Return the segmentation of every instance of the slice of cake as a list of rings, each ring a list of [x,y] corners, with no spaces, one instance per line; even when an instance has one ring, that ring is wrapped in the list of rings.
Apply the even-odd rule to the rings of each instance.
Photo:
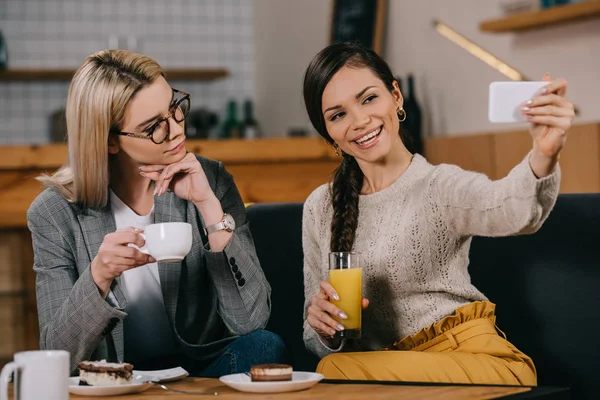
[[[102,360],[100,361],[83,361],[78,364],[79,375],[79,385],[96,386],[113,386],[131,383],[132,381],[132,375],[133,365],[128,363],[112,363]]]
[[[292,381],[292,374],[293,370],[292,366],[284,364],[259,364],[251,367],[250,375],[252,381],[262,382],[273,381]]]

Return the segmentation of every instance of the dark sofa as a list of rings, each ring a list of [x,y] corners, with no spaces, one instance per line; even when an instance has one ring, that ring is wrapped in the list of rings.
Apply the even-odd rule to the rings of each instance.
[[[573,399],[600,397],[600,343],[595,336],[600,334],[600,194],[561,194],[556,205],[543,227],[536,234],[503,238],[473,238],[470,255],[470,271],[473,282],[490,300],[497,304],[497,323],[513,344],[533,358],[537,368],[539,385],[570,386]],[[314,370],[318,360],[305,349],[302,339],[303,309],[303,269],[301,235],[302,203],[267,204],[250,205],[247,210],[252,232],[261,264],[272,287],[272,313],[268,328],[283,337],[290,351],[290,358],[296,370]]]

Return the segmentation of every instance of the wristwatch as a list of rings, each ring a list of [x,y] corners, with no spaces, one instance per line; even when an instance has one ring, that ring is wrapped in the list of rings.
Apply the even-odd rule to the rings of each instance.
[[[235,229],[235,221],[233,217],[229,214],[225,213],[221,221],[215,224],[206,227],[205,232],[207,235],[216,232],[223,230],[229,232],[233,232]]]

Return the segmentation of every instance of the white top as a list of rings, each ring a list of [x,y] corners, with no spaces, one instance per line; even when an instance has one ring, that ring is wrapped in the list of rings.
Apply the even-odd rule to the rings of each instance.
[[[126,311],[127,315],[124,321],[124,341],[125,361],[131,363],[148,360],[158,356],[176,354],[177,348],[171,325],[168,319],[163,299],[157,263],[152,263],[125,271],[121,276],[121,283],[123,292],[127,301]],[[143,230],[154,221],[154,206],[148,215],[142,216],[138,215],[110,190],[111,207],[117,229],[132,226]]]
[[[361,264],[363,268],[364,296],[370,300],[370,306],[363,312],[362,338],[353,343],[358,350],[374,351],[427,327],[452,313],[457,308],[470,302],[486,300],[486,296],[472,285],[468,271],[471,236],[504,236],[534,232],[540,227],[552,208],[558,195],[560,179],[560,167],[548,177],[537,179],[529,167],[528,156],[503,179],[492,181],[482,174],[463,170],[456,166],[442,164],[434,167],[417,153],[405,172],[388,188],[370,195],[360,195],[358,224],[353,251],[361,253]],[[305,202],[303,218],[303,242],[306,309],[312,296],[319,292],[319,280],[328,280],[328,258],[331,234],[332,209],[329,185],[322,185],[313,192]],[[304,339],[308,348],[321,357],[339,349],[329,349],[320,340],[312,328],[304,322]]]

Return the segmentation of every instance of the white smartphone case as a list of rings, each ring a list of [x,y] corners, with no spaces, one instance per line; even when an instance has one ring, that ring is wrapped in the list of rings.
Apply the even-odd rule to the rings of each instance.
[[[549,84],[549,82],[543,81],[526,82],[520,81],[508,81],[506,82],[492,82],[489,87],[489,106],[488,117],[490,122],[497,123],[503,123],[526,122],[526,118],[521,112],[521,108],[525,106],[526,101],[538,95],[541,88]]]

